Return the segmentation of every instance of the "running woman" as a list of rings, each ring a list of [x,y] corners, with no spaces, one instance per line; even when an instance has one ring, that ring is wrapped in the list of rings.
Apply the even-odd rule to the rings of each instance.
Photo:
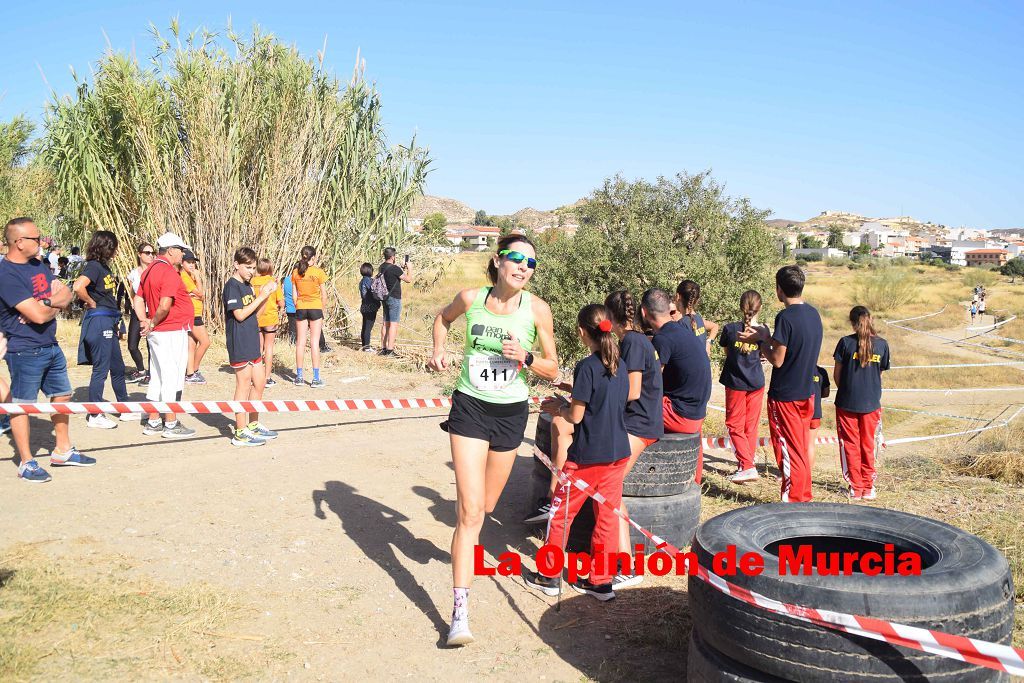
[[[279,286],[263,304],[257,314],[257,322],[260,332],[260,347],[265,366],[266,387],[271,387],[277,384],[271,376],[274,362],[273,352],[276,335],[283,317],[285,302],[282,290]],[[250,283],[255,292],[268,282],[277,281],[273,276],[273,265],[269,258],[260,258],[257,262],[257,274],[251,279]]]
[[[110,269],[110,262],[118,249],[118,240],[113,232],[99,229],[86,245],[86,260],[73,285],[73,291],[84,304],[85,312],[82,321],[78,358],[79,365],[92,364],[92,370],[88,391],[88,401],[103,402],[103,391],[108,374],[117,402],[129,401],[126,386],[125,367],[119,342],[124,330],[116,295],[117,286]],[[86,421],[88,428],[113,429],[119,425],[104,414],[87,415]],[[139,420],[140,414],[125,413],[121,417],[122,421]]]
[[[725,324],[718,342],[726,353],[719,381],[725,388],[725,424],[738,464],[737,471],[727,477],[732,483],[743,483],[759,479],[754,459],[759,439],[758,433],[765,385],[765,378],[757,345],[739,340],[738,336],[749,327],[757,325],[757,316],[762,306],[762,299],[759,293],[753,290],[747,290],[741,295],[739,305],[744,321]]]
[[[257,260],[255,250],[244,246],[234,253],[234,274],[225,284],[223,291],[226,343],[230,364],[235,374],[236,384],[234,401],[255,401],[262,400],[266,376],[266,369],[260,347],[260,338],[256,312],[277,291],[277,283],[272,279],[261,286],[259,294],[255,294],[250,282],[256,272]],[[242,447],[262,446],[269,440],[277,438],[278,433],[260,424],[258,413],[235,413],[236,426],[231,439],[231,445]]]
[[[840,457],[844,477],[849,484],[849,495],[851,499],[875,500],[876,496],[874,484],[876,475],[875,456],[881,430],[881,373],[890,368],[890,352],[886,340],[877,335],[869,310],[863,306],[855,306],[850,312],[850,320],[854,333],[840,339],[833,354],[835,362],[833,375],[838,388],[835,401],[837,429],[840,442]]]
[[[700,434],[711,394],[711,374],[709,360],[704,343],[684,322],[672,321],[669,315],[670,297],[666,290],[652,289],[644,293],[641,302],[641,313],[655,333],[652,342],[662,368],[664,392],[662,403],[664,431],[670,433]],[[700,484],[702,480],[702,441],[698,451],[698,461],[694,482]]]
[[[814,414],[813,379],[823,336],[822,322],[818,311],[802,299],[805,277],[799,266],[791,265],[779,269],[776,274],[776,295],[785,308],[776,315],[774,333],[765,326],[749,327],[737,338],[742,342],[758,344],[761,353],[774,368],[769,385],[767,405],[771,440],[781,474],[781,502],[806,502],[812,500],[811,471],[807,447],[811,420]]]
[[[293,285],[296,310],[296,375],[293,383],[299,387],[305,384],[303,376],[303,362],[307,340],[311,340],[310,348],[313,376],[309,386],[320,389],[324,384],[320,377],[320,344],[325,308],[327,274],[316,265],[317,259],[316,249],[308,244],[301,249],[300,258],[291,275]]]
[[[680,282],[677,288],[674,303],[681,316],[678,320],[685,326],[689,326],[705,346],[706,352],[710,359],[711,340],[717,336],[719,327],[715,322],[704,320],[696,310],[699,305],[701,292],[699,284],[692,280],[687,279]]]
[[[612,330],[620,340],[620,358],[628,373],[629,385],[628,401],[625,407],[625,426],[630,447],[630,456],[624,468],[623,478],[629,474],[640,454],[664,435],[663,409],[663,387],[661,367],[653,345],[645,335],[637,330],[637,306],[632,296],[626,289],[611,293],[605,300],[605,307],[612,322]],[[616,574],[613,580],[613,588],[623,588],[640,584],[643,580],[643,574],[636,575],[628,568],[624,574]],[[618,547],[626,551],[630,549],[630,526],[624,519],[619,518]],[[619,508],[628,513],[624,500]]]
[[[433,351],[428,367],[440,372],[450,365],[444,349],[449,327],[461,316],[466,316],[465,354],[447,422],[443,426],[449,434],[457,491],[457,520],[451,548],[453,574],[454,602],[448,645],[464,645],[473,641],[468,618],[468,597],[473,575],[473,554],[486,514],[492,513],[507,481],[527,425],[529,391],[525,380],[528,369],[542,379],[553,380],[559,375],[551,312],[547,303],[525,290],[537,266],[534,246],[527,237],[512,234],[498,240],[497,250],[488,263],[488,276],[493,286],[462,290],[436,317],[433,327]],[[534,357],[531,350],[538,341],[544,357]]]
[[[140,383],[140,386],[147,386],[149,382],[148,362],[144,364],[141,352],[139,347],[142,339],[140,321],[131,303],[135,293],[139,290],[142,274],[154,260],[155,250],[153,245],[145,242],[139,245],[137,251],[137,266],[128,273],[127,277],[130,287],[129,302],[128,350],[137,370],[126,378],[126,383]],[[147,356],[149,351],[147,343]]]
[[[201,287],[202,282],[201,273],[198,267],[198,259],[191,249],[187,249],[183,257],[181,272],[181,276],[193,305],[194,312],[193,325],[189,333],[189,361],[186,373],[185,382],[191,384],[207,384],[206,380],[199,370],[201,362],[211,344],[203,316],[204,310],[205,293]]]
[[[560,397],[545,399],[541,409],[550,414],[559,416],[576,426],[567,461],[561,470],[587,483],[589,491],[602,495],[609,506],[595,506],[596,519],[592,537],[591,557],[596,557],[598,552],[617,553],[619,549],[619,518],[610,511],[621,504],[623,482],[631,450],[625,423],[625,410],[630,388],[629,372],[619,353],[619,344],[612,333],[613,325],[606,308],[599,304],[589,304],[579,312],[577,320],[579,337],[592,353],[575,366],[571,403]],[[570,496],[571,483],[560,486],[554,499],[545,542],[564,549],[567,531],[583,505],[590,503],[590,497],[580,492]],[[613,570],[607,562],[595,565],[587,578],[579,578],[570,585],[578,592],[588,594],[601,601],[614,599]],[[526,585],[552,596],[560,594],[561,574],[551,577],[527,570],[523,574]]]

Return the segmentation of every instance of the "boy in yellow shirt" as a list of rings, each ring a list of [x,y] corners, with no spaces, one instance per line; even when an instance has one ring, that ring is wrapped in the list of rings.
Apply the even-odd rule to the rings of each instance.
[[[267,372],[266,387],[277,385],[270,375],[273,365],[273,349],[276,335],[280,322],[284,316],[284,298],[282,289],[279,285],[258,310],[257,315],[257,322],[260,332],[261,352]],[[258,291],[264,284],[273,280],[273,264],[268,258],[260,258],[257,262],[257,275],[252,278],[251,283],[254,291]]]

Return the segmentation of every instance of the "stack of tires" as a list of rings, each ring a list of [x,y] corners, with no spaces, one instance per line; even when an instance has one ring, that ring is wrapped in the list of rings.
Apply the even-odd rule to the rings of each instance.
[[[700,512],[700,486],[693,484],[700,444],[699,434],[666,434],[662,439],[650,446],[640,455],[623,484],[623,501],[631,518],[645,529],[679,547],[683,547],[689,543],[699,522]],[[567,542],[567,549],[574,551],[589,551],[594,521],[592,504],[586,504],[574,521]],[[531,505],[539,498],[547,495],[551,474],[545,465],[535,457]],[[542,413],[538,420],[535,438],[536,447],[551,457],[551,416]],[[653,543],[635,529],[631,528],[631,544],[643,544],[648,553],[653,552]]]
[[[1014,593],[1009,565],[998,551],[976,536],[937,521],[891,510],[845,504],[808,503],[759,505],[735,510],[706,521],[697,531],[693,545],[702,566],[710,567],[713,556],[734,547],[738,558],[751,551],[764,557],[764,571],[754,576],[739,573],[726,577],[729,582],[776,600],[805,607],[874,618],[1009,645],[1013,628]],[[1005,681],[1007,674],[962,661],[822,627],[771,612],[730,597],[692,575],[688,587],[693,624],[687,680],[744,682],[868,680],[873,681]],[[850,574],[822,575],[823,563],[854,553],[901,557],[910,552],[921,558],[919,575],[863,574],[864,565],[852,562]],[[806,574],[783,554],[785,545],[793,549],[810,546],[814,570]]]

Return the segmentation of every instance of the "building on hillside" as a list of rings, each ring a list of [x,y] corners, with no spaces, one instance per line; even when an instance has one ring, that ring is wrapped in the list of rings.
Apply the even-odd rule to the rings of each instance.
[[[965,261],[967,266],[972,267],[1003,266],[1006,263],[1008,254],[1007,249],[995,248],[985,248],[972,250],[965,252]]]
[[[842,250],[833,248],[797,248],[792,251],[793,257],[797,259],[802,258],[810,260],[823,260],[827,258],[842,258],[846,256],[846,252]]]
[[[988,248],[988,244],[983,240],[949,240],[948,243],[951,248],[951,263],[962,266],[968,265],[966,259],[966,253],[970,251]]]
[[[1006,249],[1008,253],[1008,259],[1016,258],[1017,257],[1024,253],[1024,241],[1015,239],[1005,242],[1002,248]]]
[[[931,244],[921,253],[921,258],[936,258],[940,259],[946,263],[952,263],[952,249],[949,245]]]
[[[780,254],[785,255],[798,247],[798,235],[794,233],[784,232],[777,235],[776,245]]]
[[[863,233],[859,231],[854,232],[843,232],[843,245],[854,250],[862,244]]]

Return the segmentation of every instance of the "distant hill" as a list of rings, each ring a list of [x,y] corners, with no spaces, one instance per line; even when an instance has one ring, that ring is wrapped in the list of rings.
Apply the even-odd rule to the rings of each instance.
[[[410,221],[414,223],[421,223],[425,216],[437,212],[443,213],[449,223],[472,223],[475,216],[475,210],[468,205],[451,198],[424,195],[415,202],[409,214]]]

